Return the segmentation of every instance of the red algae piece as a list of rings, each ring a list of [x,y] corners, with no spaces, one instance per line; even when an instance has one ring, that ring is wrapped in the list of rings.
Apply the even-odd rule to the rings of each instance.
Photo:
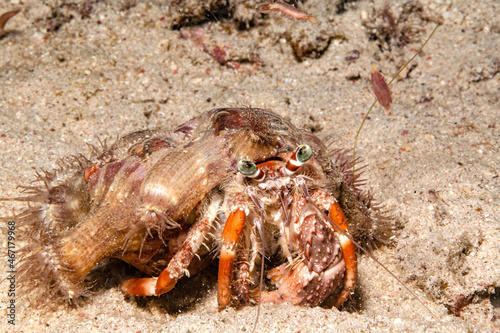
[[[216,60],[221,64],[223,65],[226,64],[226,59],[227,53],[224,49],[224,48],[219,46],[215,46],[212,50],[211,53]]]
[[[290,18],[302,21],[309,21],[313,23],[317,23],[317,21],[311,16],[305,13],[293,6],[289,4],[278,2],[274,3],[268,3],[262,4],[257,7],[257,11],[261,12],[274,11],[280,12],[283,17]]]
[[[386,115],[392,115],[392,109],[391,105],[392,101],[391,91],[382,74],[377,71],[374,65],[372,65],[372,69],[371,82],[373,90],[379,103],[383,106],[386,111]]]

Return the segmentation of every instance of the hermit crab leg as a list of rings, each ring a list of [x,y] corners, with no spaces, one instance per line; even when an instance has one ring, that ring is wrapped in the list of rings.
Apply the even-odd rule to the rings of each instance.
[[[336,225],[328,215],[324,214],[325,217],[332,225],[338,232],[348,239],[357,247],[361,250],[391,276],[397,281],[425,308],[426,308],[433,317],[437,317],[434,314],[416,294],[393,273],[384,265],[378,260],[367,250],[354,240],[348,233],[344,231]],[[307,201],[317,208],[319,209],[309,195],[307,188],[303,179],[297,178],[296,182],[299,187],[304,195]]]
[[[206,214],[192,226],[181,248],[170,261],[168,265],[158,277],[144,278],[135,278],[127,280],[123,282],[121,288],[124,293],[137,296],[146,296],[161,295],[173,289],[179,279],[185,275],[189,277],[189,271],[187,270],[193,258],[205,240],[205,235],[208,234],[216,218],[218,210],[221,204],[221,199],[213,199],[206,210]]]
[[[344,303],[354,290],[357,277],[357,263],[356,250],[355,246],[348,237],[343,234],[338,234],[339,237],[346,269],[343,281],[343,288],[338,297],[333,305],[338,308]],[[332,222],[344,232],[348,234],[347,220],[337,201],[331,204],[329,211],[329,216]]]
[[[318,306],[331,294],[335,291],[336,287],[342,283],[345,269],[339,237],[334,237],[335,231],[325,221],[318,209],[312,205],[307,203],[304,197],[299,199],[306,204],[302,208],[297,222],[299,226],[298,245],[294,250],[299,253],[296,262],[284,264],[274,269],[268,274],[268,278],[278,281],[279,285],[277,290],[262,293],[262,302],[269,302],[279,304],[285,302],[290,302],[296,305]]]
[[[343,288],[338,296],[333,303],[327,304],[331,306],[339,307],[344,303],[354,290],[357,278],[357,264],[356,247],[349,234],[347,220],[340,206],[332,196],[324,191],[318,190],[313,191],[310,196],[304,184],[304,180],[299,178],[297,181],[308,201],[310,201],[311,197],[315,197],[320,203],[323,206],[329,206],[328,220],[332,226],[334,230],[339,230],[338,235],[342,249],[342,253],[345,263],[345,274],[343,280]]]
[[[230,214],[225,225],[222,235],[222,239],[223,243],[220,256],[218,275],[218,308],[220,312],[229,305],[231,300],[231,291],[232,271],[234,264],[236,251],[236,247],[239,241],[243,228],[245,220],[245,213],[243,209],[238,208]]]

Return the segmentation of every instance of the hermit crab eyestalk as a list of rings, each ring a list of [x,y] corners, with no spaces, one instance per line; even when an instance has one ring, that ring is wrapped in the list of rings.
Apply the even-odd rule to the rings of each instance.
[[[304,163],[308,161],[312,155],[312,150],[310,147],[310,146],[303,144],[305,145],[301,145],[297,148],[296,155],[295,153],[298,162]]]
[[[305,163],[311,158],[312,154],[312,150],[310,146],[303,144],[298,147],[288,162],[285,168],[285,173],[289,176],[293,174]]]
[[[254,162],[248,160],[242,159],[238,161],[237,166],[239,172],[245,176],[253,179],[259,182],[263,181],[265,177],[265,173],[259,168],[257,166]]]

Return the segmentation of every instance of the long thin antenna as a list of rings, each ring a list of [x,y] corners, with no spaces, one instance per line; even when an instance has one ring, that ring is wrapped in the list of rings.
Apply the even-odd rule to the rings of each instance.
[[[262,242],[262,257],[260,277],[259,290],[259,297],[257,313],[252,332],[253,333],[257,330],[256,329],[260,315],[261,309],[263,279],[264,275],[265,257],[265,252],[267,249],[264,232],[264,224],[265,219],[262,206],[251,190],[251,188],[247,188],[247,195],[249,196],[256,207],[259,213],[260,221],[257,223],[255,223],[259,232]]]
[[[384,265],[378,260],[367,250],[354,240],[351,235],[344,231],[333,222],[328,215],[323,212],[312,200],[308,192],[306,185],[304,181],[298,183],[300,188],[304,196],[309,203],[313,205],[336,230],[337,231],[346,237],[369,257],[381,267],[397,281],[427,310],[433,318],[438,318],[434,314],[416,294],[406,285],[393,273]]]
[[[356,157],[356,150],[358,138],[360,134],[362,128],[370,113],[377,102],[377,98],[372,104],[369,110],[365,116],[358,130],[356,135],[355,140],[353,151],[353,170],[352,168],[353,180],[355,175]],[[415,58],[426,45],[432,37],[439,26],[439,23],[433,30],[432,32],[426,40],[419,49],[412,57],[398,72],[392,79],[388,84],[389,86],[400,74]]]
[[[252,333],[256,332],[256,330],[258,322],[260,316],[262,300],[262,289],[264,272],[265,260],[264,246],[263,245],[262,252],[262,259],[260,277],[259,292],[259,296],[258,307],[256,316]]]

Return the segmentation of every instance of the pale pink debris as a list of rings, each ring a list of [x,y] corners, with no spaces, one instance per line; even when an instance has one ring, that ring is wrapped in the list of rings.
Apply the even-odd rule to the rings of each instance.
[[[384,108],[387,114],[388,115],[392,115],[392,109],[391,105],[392,101],[391,91],[382,74],[377,71],[374,65],[372,65],[372,71],[371,80],[372,88],[375,94],[378,101]]]
[[[277,11],[281,13],[285,17],[303,21],[309,21],[313,23],[317,23],[317,21],[311,16],[301,11],[295,7],[285,3],[277,2],[275,3],[266,3],[262,4],[257,7],[257,11],[261,12],[272,11]]]

